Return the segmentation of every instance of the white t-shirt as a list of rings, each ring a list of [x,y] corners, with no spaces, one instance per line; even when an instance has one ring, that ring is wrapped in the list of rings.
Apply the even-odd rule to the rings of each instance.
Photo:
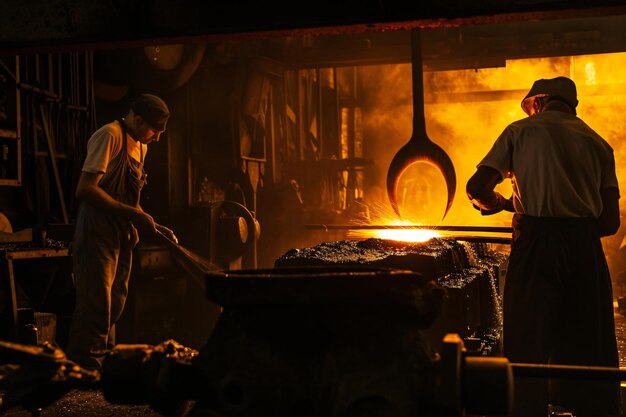
[[[603,210],[600,190],[613,187],[619,189],[615,171],[615,164],[613,150],[609,144],[584,122],[572,114],[551,110],[539,113],[527,118],[511,123],[498,138],[490,151],[478,166],[487,166],[498,170],[503,178],[511,178],[513,187],[513,201],[516,212],[541,217],[585,217],[598,218]]]
[[[110,161],[114,159],[121,151],[122,137],[122,132],[120,124],[116,121],[103,126],[95,132],[88,141],[87,150],[87,155],[82,170],[83,172],[92,173],[105,173]],[[127,133],[126,138],[127,150],[130,156],[134,159],[141,162],[141,148],[143,148],[143,158],[147,153],[147,145],[133,139]]]

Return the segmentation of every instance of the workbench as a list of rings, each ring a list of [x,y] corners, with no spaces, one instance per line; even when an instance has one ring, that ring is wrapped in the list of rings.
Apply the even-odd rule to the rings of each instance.
[[[57,245],[48,247],[31,247],[27,245],[0,245],[0,260],[1,268],[6,268],[0,275],[2,280],[6,280],[2,287],[8,288],[8,301],[9,305],[7,310],[10,315],[10,320],[9,337],[16,340],[18,333],[18,304],[16,288],[16,280],[14,266],[14,262],[52,258],[64,258],[70,256],[70,249],[61,245]]]

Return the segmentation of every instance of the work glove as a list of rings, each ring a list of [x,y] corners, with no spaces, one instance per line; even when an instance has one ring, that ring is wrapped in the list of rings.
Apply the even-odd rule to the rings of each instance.
[[[496,214],[504,210],[504,211],[515,212],[513,205],[512,198],[507,199],[497,192],[495,192],[496,198],[496,203],[492,207],[486,208],[480,208],[473,200],[472,203],[473,207],[480,212],[482,216],[484,216]]]

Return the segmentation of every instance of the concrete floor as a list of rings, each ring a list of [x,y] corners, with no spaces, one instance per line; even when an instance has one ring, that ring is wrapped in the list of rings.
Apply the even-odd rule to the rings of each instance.
[[[32,417],[36,416],[47,417],[154,417],[159,417],[162,415],[151,410],[149,406],[132,406],[112,404],[106,401],[100,391],[96,390],[73,390],[50,406],[44,409],[39,413],[16,408],[2,414],[2,417]]]

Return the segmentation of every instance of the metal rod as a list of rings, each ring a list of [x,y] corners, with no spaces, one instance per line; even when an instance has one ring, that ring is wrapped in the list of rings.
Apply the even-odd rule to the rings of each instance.
[[[511,237],[482,236],[450,236],[454,239],[459,241],[472,242],[485,243],[506,244],[511,244]]]
[[[471,232],[511,233],[512,233],[512,227],[506,227],[474,226],[450,226],[440,225],[436,226],[430,225],[336,225],[314,224],[307,224],[304,228],[311,230],[373,230],[396,229],[424,229],[448,231]]]
[[[1,59],[0,62],[0,66],[15,80],[17,88],[24,90],[43,95],[50,98],[54,99],[58,99],[58,96],[52,92],[32,85],[26,83],[20,82],[19,77],[18,79],[19,70],[14,73]]]
[[[541,364],[511,363],[512,370],[515,377],[534,377],[557,378],[569,379],[592,380],[607,380],[626,381],[626,368],[621,368],[590,366],[561,365]]]
[[[54,100],[58,100],[58,96],[52,92],[49,91],[32,85],[20,82],[17,82],[17,86],[19,89],[28,91],[34,93],[39,94],[52,99]]]
[[[202,289],[204,286],[204,278],[207,273],[221,269],[209,261],[189,250],[172,240],[161,231],[157,229],[157,234],[160,238],[160,241],[164,242],[174,257],[180,264],[200,286]]]
[[[16,74],[18,73],[17,71],[14,73],[0,58],[0,67],[2,67],[16,82],[20,82],[19,81]]]

